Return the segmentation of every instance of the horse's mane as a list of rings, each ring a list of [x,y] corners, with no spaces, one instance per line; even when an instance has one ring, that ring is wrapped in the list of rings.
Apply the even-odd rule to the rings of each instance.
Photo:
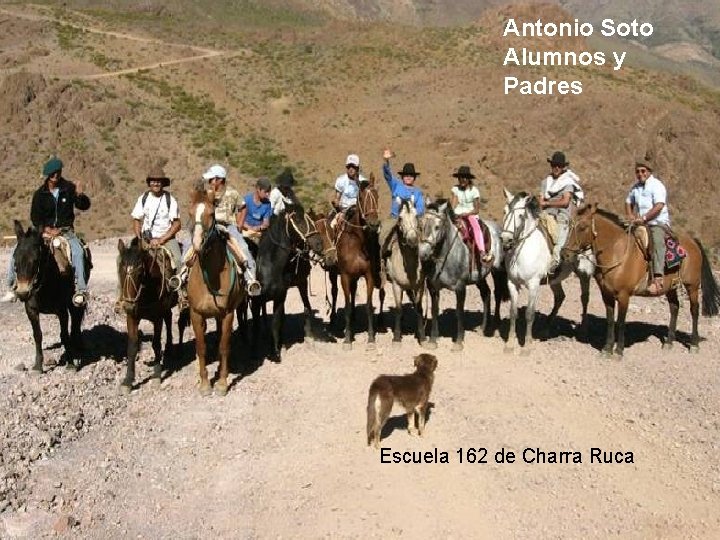
[[[601,208],[597,208],[596,213],[605,218],[609,220],[613,223],[623,228],[627,226],[626,220],[617,214]]]

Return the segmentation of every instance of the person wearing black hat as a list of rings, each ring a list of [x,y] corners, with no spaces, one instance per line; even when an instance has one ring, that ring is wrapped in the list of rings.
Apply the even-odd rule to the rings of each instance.
[[[384,164],[383,169],[383,174],[391,193],[391,216],[383,220],[380,225],[379,238],[382,256],[386,258],[390,239],[398,218],[400,205],[398,200],[414,201],[414,205],[418,217],[423,216],[425,209],[425,201],[421,189],[413,185],[420,173],[416,171],[413,163],[405,163],[402,169],[396,173],[400,176],[393,175],[390,163],[394,153],[387,147],[383,153]]]
[[[651,238],[652,266],[653,281],[649,284],[647,291],[649,295],[659,295],[665,293],[663,281],[666,253],[665,236],[666,230],[670,225],[670,218],[667,206],[667,191],[663,183],[653,175],[652,167],[649,159],[645,157],[636,160],[635,169],[636,182],[631,189],[625,201],[625,210],[628,220],[635,225],[646,225]]]
[[[475,177],[468,165],[461,165],[452,176],[458,180],[457,185],[452,187],[451,206],[455,214],[459,216],[468,216],[468,222],[472,230],[472,234],[481,256],[483,262],[490,262],[485,250],[484,238],[479,224],[480,198],[479,190],[472,184]]]
[[[553,250],[552,258],[548,271],[549,275],[555,273],[560,264],[560,253],[566,242],[569,231],[569,224],[576,206],[581,203],[584,198],[583,191],[579,184],[579,177],[569,168],[569,164],[563,152],[557,151],[547,160],[550,165],[551,173],[542,181],[541,188],[540,206],[546,214],[555,218],[557,225],[557,238]]]
[[[68,242],[70,246],[72,263],[75,277],[75,292],[72,298],[73,304],[78,307],[84,306],[87,302],[88,297],[87,288],[87,277],[85,273],[85,258],[84,247],[74,231],[74,209],[85,210],[90,208],[90,200],[83,190],[80,182],[73,183],[62,176],[63,162],[55,157],[44,164],[43,171],[44,183],[34,193],[31,205],[31,220],[35,228],[42,232],[43,237],[48,238],[63,236]]]

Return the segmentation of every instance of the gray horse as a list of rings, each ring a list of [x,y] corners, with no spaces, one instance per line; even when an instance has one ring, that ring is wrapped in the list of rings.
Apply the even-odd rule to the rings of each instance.
[[[456,302],[457,332],[452,350],[462,350],[464,339],[464,307],[467,285],[474,284],[479,288],[483,303],[482,332],[487,334],[489,324],[490,302],[490,289],[486,282],[487,275],[492,271],[495,288],[495,301],[494,324],[498,326],[500,302],[509,299],[507,276],[504,270],[499,226],[491,221],[483,221],[489,228],[491,239],[490,253],[493,257],[492,265],[470,266],[470,250],[461,237],[456,224],[456,216],[447,202],[430,205],[423,218],[423,236],[420,246],[420,256],[426,268],[428,289],[431,299],[432,326],[428,348],[437,348],[439,297],[441,289],[448,289],[455,292]]]
[[[393,334],[393,343],[401,343],[402,335],[401,331],[402,297],[403,291],[407,291],[415,310],[417,322],[417,338],[421,344],[425,339],[424,319],[422,311],[422,301],[425,283],[425,277],[419,257],[419,225],[415,207],[412,201],[403,200],[400,205],[398,219],[394,231],[390,247],[390,254],[386,263],[386,277],[392,284],[395,303],[395,322]]]

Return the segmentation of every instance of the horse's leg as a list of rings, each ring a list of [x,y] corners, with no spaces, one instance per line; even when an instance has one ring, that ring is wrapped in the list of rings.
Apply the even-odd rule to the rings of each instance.
[[[206,364],[206,337],[205,333],[207,325],[204,317],[200,314],[191,310],[190,315],[192,325],[195,336],[196,346],[196,356],[198,363],[198,373],[200,380],[199,391],[202,396],[209,396],[211,391]]]
[[[133,387],[135,376],[135,366],[139,348],[138,331],[139,320],[129,314],[126,317],[127,334],[128,338],[126,356],[127,365],[126,374],[121,384],[120,389],[121,393],[125,394],[129,394]]]
[[[588,309],[590,290],[590,276],[583,273],[579,273],[578,276],[581,288],[581,297],[582,311],[579,335],[585,339],[588,335],[589,328]]]
[[[395,320],[393,334],[393,342],[400,343],[402,338],[401,320],[402,316],[402,298],[403,290],[397,283],[393,282],[392,285],[395,304]]]
[[[219,375],[215,385],[215,392],[219,395],[224,397],[227,393],[228,386],[229,360],[231,347],[232,331],[234,316],[234,310],[228,310],[225,316],[220,323],[221,331],[219,346]]]
[[[425,285],[422,283],[419,290],[415,291],[413,297],[413,304],[414,306],[417,324],[417,338],[419,343],[422,344],[425,342],[425,320],[422,306],[422,302],[424,294]]]
[[[457,330],[455,342],[452,348],[453,351],[459,351],[463,349],[464,339],[464,307],[466,295],[466,288],[464,284],[460,289],[456,290],[456,308]],[[489,289],[488,291],[487,302],[483,302],[488,306],[485,309],[487,313],[489,306]],[[486,319],[485,314],[483,319]]]
[[[58,313],[58,317],[60,326],[60,337],[64,350],[63,354],[66,365],[68,368],[73,367],[73,361],[72,363],[74,353],[72,340],[69,332],[68,331],[68,322],[69,316],[67,310],[63,309]]]
[[[352,312],[354,308],[351,299],[351,279],[348,274],[343,273],[340,277],[344,295],[345,302],[344,315],[345,322],[344,329],[344,335],[343,348],[347,350],[352,349]]]
[[[329,277],[331,284],[331,302],[330,325],[332,326],[335,320],[336,314],[336,308],[338,292],[338,283],[337,285],[338,272],[337,270],[331,269],[329,272]]]
[[[518,308],[518,300],[519,292],[516,284],[511,281],[508,281],[508,287],[511,305],[510,306],[510,319],[508,337],[504,349],[504,353],[512,353],[514,350],[514,344],[518,341],[516,327],[516,323]]]
[[[272,336],[273,349],[271,355],[271,360],[278,362],[281,360],[282,334],[284,318],[286,291],[282,296],[276,299],[273,304]]]
[[[615,351],[618,356],[622,357],[624,351],[625,341],[625,322],[630,296],[628,292],[624,291],[620,291],[617,298],[618,309],[617,322],[618,327],[616,345]]]
[[[359,279],[358,277],[353,277],[355,278],[351,279],[350,286],[351,299],[350,300],[351,304],[351,308],[350,312],[351,316],[351,329],[355,323],[355,315],[356,299],[357,287]]]
[[[679,311],[679,300],[676,288],[670,288],[667,293],[666,296],[669,306],[670,312],[670,319],[668,327],[668,334],[666,339],[662,346],[663,349],[672,349],[674,343],[676,338],[676,333],[677,319]]]
[[[692,319],[692,330],[690,346],[690,353],[699,353],[699,342],[700,340],[698,330],[699,306],[699,291],[698,286],[696,283],[694,286],[686,285],[686,290],[688,294]]]
[[[603,356],[609,357],[612,356],[615,339],[615,323],[614,319],[615,315],[615,298],[612,293],[601,290],[602,297],[606,308],[606,341],[602,352]]]
[[[549,338],[551,332],[551,328],[555,323],[558,312],[566,297],[561,280],[556,282],[550,282],[550,287],[553,294],[553,306],[547,320],[546,329]]]
[[[304,309],[304,337],[310,339],[314,338],[312,326],[313,311],[309,300],[308,287],[308,279],[306,277],[300,281],[298,289],[301,297]]]
[[[488,330],[490,309],[490,298],[491,292],[489,286],[484,278],[479,278],[481,279],[477,282],[477,286],[480,292],[483,305],[483,313],[481,327],[481,331],[483,335],[486,335]]]
[[[437,349],[437,340],[439,336],[439,298],[440,292],[439,290],[429,286],[428,291],[431,302],[431,327],[429,341],[424,345],[429,349]]]
[[[84,352],[84,346],[81,333],[82,322],[85,311],[85,307],[79,307],[72,306],[69,308],[70,320],[70,329],[71,353],[69,361],[66,365],[69,368],[77,370],[81,368],[82,364],[82,356]]]
[[[166,332],[166,340],[165,349],[163,357],[163,362],[168,368],[170,365],[174,350],[172,326],[172,312],[171,308],[166,310],[163,316]],[[163,368],[161,363],[160,370]]]
[[[38,311],[30,307],[30,303],[26,301],[25,305],[26,313],[30,321],[33,333],[33,336],[35,344],[35,361],[32,370],[42,374],[43,368],[42,336],[42,331],[40,326],[39,313]]]
[[[257,350],[258,338],[262,332],[261,315],[261,311],[264,306],[264,300],[261,296],[250,300],[250,304],[252,320],[252,331],[250,335],[250,343],[252,352]]]
[[[385,290],[381,282],[378,286],[379,288],[379,309],[377,322],[379,328],[385,328],[384,321],[384,317],[383,313],[385,297],[386,295]]]
[[[159,384],[161,381],[163,355],[162,344],[162,332],[164,315],[160,317],[156,317],[153,321],[153,333],[152,346],[154,354],[153,373],[151,380],[155,384]]]
[[[525,345],[523,350],[523,354],[526,355],[530,354],[532,345],[534,344],[533,330],[535,314],[540,291],[540,284],[539,280],[532,279],[528,284],[528,302],[525,313],[526,327]]]
[[[179,340],[178,343],[178,350],[182,347],[184,336],[184,332],[190,321],[189,320],[189,309],[186,309],[179,312],[178,325]]]
[[[374,280],[372,270],[368,270],[365,275],[366,287],[366,304],[368,327],[368,348],[374,348],[375,339],[374,318],[373,293],[374,291]]]

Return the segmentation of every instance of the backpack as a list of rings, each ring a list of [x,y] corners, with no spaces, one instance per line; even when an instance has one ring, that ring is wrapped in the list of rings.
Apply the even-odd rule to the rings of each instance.
[[[170,210],[171,200],[171,195],[167,190],[164,194],[164,196],[168,210],[169,211]],[[150,191],[146,191],[143,195],[141,200],[141,204],[144,210],[145,203],[150,193]]]

